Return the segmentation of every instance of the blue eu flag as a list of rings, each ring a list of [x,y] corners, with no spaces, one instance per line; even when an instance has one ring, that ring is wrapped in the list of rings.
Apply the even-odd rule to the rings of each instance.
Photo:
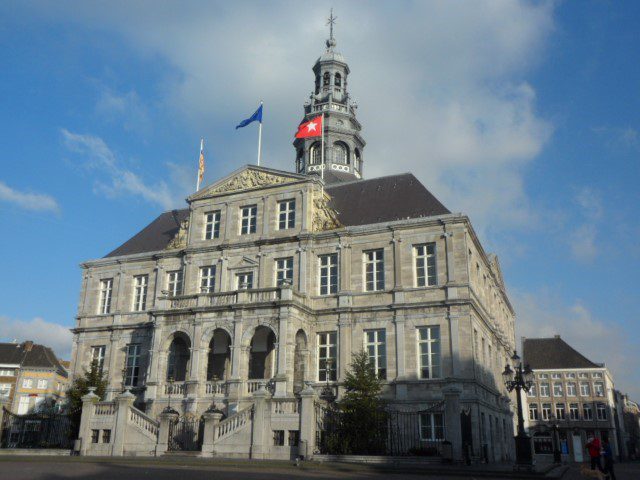
[[[236,127],[236,129],[245,127],[246,126],[255,121],[262,122],[262,117],[263,107],[262,103],[257,110],[253,113],[253,115],[246,119],[240,122]]]

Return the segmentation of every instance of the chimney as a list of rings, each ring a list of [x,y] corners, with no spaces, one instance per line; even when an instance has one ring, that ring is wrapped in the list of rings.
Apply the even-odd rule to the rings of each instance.
[[[22,345],[24,349],[27,352],[31,351],[33,346],[33,341],[29,340],[25,341]]]

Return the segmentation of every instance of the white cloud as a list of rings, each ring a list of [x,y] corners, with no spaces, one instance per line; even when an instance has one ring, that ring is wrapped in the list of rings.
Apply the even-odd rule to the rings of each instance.
[[[68,360],[70,358],[72,345],[72,335],[69,328],[55,323],[49,322],[40,317],[36,317],[30,320],[23,320],[0,316],[0,338],[3,341],[14,341],[21,342],[27,340],[31,340],[36,343],[51,347],[59,358]]]
[[[360,105],[359,116],[368,145],[364,152],[366,176],[412,171],[453,210],[468,213],[480,231],[487,227],[528,226],[537,221],[523,185],[523,168],[542,151],[552,132],[552,125],[536,113],[536,91],[525,77],[544,55],[545,43],[553,31],[554,2],[500,1],[471,2],[463,8],[452,2],[340,2],[334,6],[339,18],[336,33],[339,48],[351,66],[349,89]],[[71,8],[48,9],[46,15],[118,33],[125,45],[145,59],[162,59],[172,70],[156,83],[164,92],[165,106],[179,114],[193,129],[195,140],[204,132],[213,147],[223,174],[255,159],[253,134],[248,131],[233,132],[233,126],[254,108],[261,97],[265,101],[264,164],[285,169],[293,169],[292,135],[301,116],[303,104],[314,84],[310,67],[321,52],[327,33],[324,21],[330,5],[306,5],[281,2],[204,3],[196,5],[180,3],[141,3],[104,7],[77,3]],[[111,109],[123,108],[124,101],[109,99]]]
[[[551,337],[558,334],[570,345],[590,360],[597,363],[605,363],[610,370],[616,383],[616,388],[629,393],[635,398],[640,398],[640,374],[628,354],[637,350],[632,333],[627,331],[620,325],[609,319],[596,318],[580,299],[567,303],[549,290],[543,290],[533,293],[517,291],[511,293],[511,297],[518,315],[517,326],[518,335],[532,338],[541,337]]]
[[[148,184],[137,174],[121,166],[112,151],[100,137],[86,134],[79,134],[63,129],[62,134],[65,145],[72,151],[82,156],[82,163],[85,167],[98,172],[103,175],[106,181],[100,180],[96,182],[95,191],[112,198],[127,194],[141,197],[148,202],[156,204],[166,209],[170,209],[182,204],[173,194],[165,181],[160,181],[152,185]]]
[[[0,180],[0,202],[2,201],[10,203],[26,210],[35,211],[48,211],[56,213],[60,211],[60,208],[55,198],[49,195],[40,193],[22,192],[10,187],[5,183]]]

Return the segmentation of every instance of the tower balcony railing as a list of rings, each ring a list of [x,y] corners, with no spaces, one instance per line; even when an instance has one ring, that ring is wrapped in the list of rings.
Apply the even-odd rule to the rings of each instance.
[[[355,112],[352,106],[334,102],[324,102],[322,103],[317,103],[310,106],[310,112],[315,113],[330,112],[330,111],[355,114]]]

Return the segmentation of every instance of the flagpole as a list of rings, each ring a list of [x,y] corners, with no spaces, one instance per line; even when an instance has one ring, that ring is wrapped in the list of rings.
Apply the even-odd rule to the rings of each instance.
[[[196,192],[199,191],[200,185],[200,159],[203,152],[203,144],[204,140],[205,139],[201,138],[201,142],[200,149],[198,157],[198,164],[197,179]]]
[[[262,129],[262,118],[261,118],[259,123],[258,142],[258,156],[257,165],[260,166],[261,160],[261,149]],[[263,103],[261,100],[260,105],[262,108]]]
[[[325,154],[324,137],[324,112],[322,112],[321,127],[321,177],[323,181],[322,190],[322,196],[324,196],[324,173],[325,165],[324,158]]]

